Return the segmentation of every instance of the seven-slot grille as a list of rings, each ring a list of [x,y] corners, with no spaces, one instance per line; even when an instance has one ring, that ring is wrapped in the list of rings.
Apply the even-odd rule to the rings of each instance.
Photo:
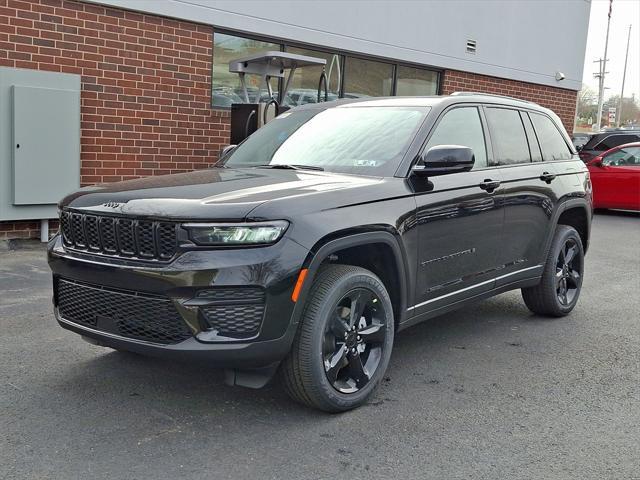
[[[165,260],[171,259],[175,255],[177,246],[176,223],[151,221],[117,217],[62,211],[60,217],[60,223],[64,244],[68,247],[106,255]]]
[[[180,316],[169,298],[130,291],[123,291],[61,279],[57,279],[57,308],[63,319],[98,330],[124,337],[162,344],[175,344],[192,337],[192,333]]]

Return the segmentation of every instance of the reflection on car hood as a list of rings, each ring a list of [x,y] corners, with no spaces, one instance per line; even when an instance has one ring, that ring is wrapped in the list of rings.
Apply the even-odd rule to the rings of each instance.
[[[202,218],[207,219],[243,220],[257,206],[275,199],[297,201],[323,192],[327,193],[376,185],[382,182],[382,178],[338,174],[318,171],[247,168],[241,169],[213,168],[186,173],[151,177],[86,187],[69,195],[60,202],[61,207],[117,214],[182,219]]]

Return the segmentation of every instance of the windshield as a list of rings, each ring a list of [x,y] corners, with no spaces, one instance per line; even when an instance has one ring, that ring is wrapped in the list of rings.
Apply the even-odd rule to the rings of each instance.
[[[430,108],[425,107],[339,107],[322,110],[305,110],[297,112],[285,112],[254,133],[235,149],[224,161],[225,166],[234,168],[282,165],[292,165],[301,168],[314,167],[333,172],[380,176],[392,176]]]

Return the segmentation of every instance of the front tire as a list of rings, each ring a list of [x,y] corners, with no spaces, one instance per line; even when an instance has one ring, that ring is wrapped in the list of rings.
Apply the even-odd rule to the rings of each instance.
[[[344,265],[331,265],[323,269],[312,285],[291,351],[282,364],[281,371],[287,393],[296,401],[327,412],[340,412],[355,408],[366,402],[381,381],[389,363],[394,337],[394,321],[391,301],[385,287],[378,277],[368,270],[359,267]]]
[[[526,305],[534,313],[542,315],[559,317],[564,316],[571,312],[577,303],[581,290],[584,271],[584,251],[581,239],[578,233],[574,228],[564,225],[558,225],[546,260],[541,282],[536,286],[522,289],[522,295]]]

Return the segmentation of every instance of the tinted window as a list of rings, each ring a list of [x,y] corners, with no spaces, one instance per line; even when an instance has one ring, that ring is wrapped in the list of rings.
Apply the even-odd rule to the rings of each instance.
[[[391,64],[356,58],[352,57],[347,57],[345,61],[344,98],[352,98],[386,96],[390,96],[392,92],[393,76],[393,65]]]
[[[288,92],[284,100],[284,104],[291,107],[310,103],[317,103],[318,84],[323,67],[319,66],[304,66],[306,67],[296,69],[290,82]],[[323,58],[327,61],[325,69],[328,81],[327,89],[328,91],[327,99],[330,101],[338,99],[341,81],[342,56],[335,54],[294,47],[287,47],[286,52],[313,57]],[[324,100],[324,86],[323,86],[321,99]]]
[[[560,132],[551,119],[543,115],[532,113],[530,115],[538,137],[544,160],[546,161],[555,160],[563,160],[572,158],[572,154],[562,136]]]
[[[538,138],[534,130],[530,119],[527,113],[521,111],[521,117],[523,121],[529,145],[532,161],[537,162],[542,160],[542,156],[539,143]]]
[[[618,134],[620,135],[609,135],[604,138],[594,149],[600,151],[605,151],[615,147],[629,143],[636,142],[640,140],[640,135]]]
[[[519,112],[515,110],[495,108],[488,108],[486,113],[491,133],[491,138],[494,149],[495,165],[502,165],[522,163],[530,163],[531,159],[527,139],[521,118]]]
[[[478,168],[487,166],[486,148],[483,130],[478,110],[476,107],[465,107],[463,108],[456,108],[447,112],[437,126],[434,132],[430,138],[426,147],[425,152],[431,147],[439,145],[457,145],[469,147],[474,151],[475,159],[474,168]]]
[[[280,51],[280,44],[259,41],[220,33],[214,33],[213,42],[212,102],[214,106],[228,107],[233,103],[245,103],[244,94],[238,74],[229,72],[229,61],[245,57],[250,55],[267,51]],[[247,88],[250,102],[255,102],[267,96],[267,90],[260,76],[248,74],[246,78]],[[273,79],[271,84],[273,91],[278,92],[278,82]]]
[[[603,158],[603,165],[610,166],[640,166],[640,147],[626,147],[611,153]]]
[[[403,66],[397,67],[397,73],[396,96],[419,96],[436,95],[438,87],[438,73],[433,71],[418,68]]]

